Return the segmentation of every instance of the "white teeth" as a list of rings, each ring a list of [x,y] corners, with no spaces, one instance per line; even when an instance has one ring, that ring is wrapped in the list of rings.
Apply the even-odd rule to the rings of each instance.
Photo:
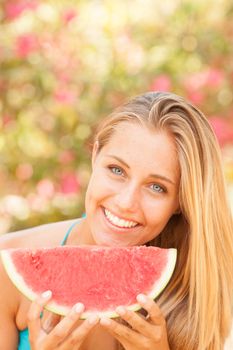
[[[131,228],[136,226],[137,224],[136,222],[132,221],[127,221],[123,219],[121,219],[114,215],[109,211],[106,209],[104,209],[105,214],[109,221],[113,223],[116,226],[120,227],[124,227]]]

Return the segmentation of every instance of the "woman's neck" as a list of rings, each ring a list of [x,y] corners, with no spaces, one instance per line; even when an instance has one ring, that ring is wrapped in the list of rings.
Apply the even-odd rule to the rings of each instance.
[[[81,218],[74,227],[68,237],[66,243],[66,245],[96,245],[95,241],[93,239],[87,223],[87,219],[85,218]]]

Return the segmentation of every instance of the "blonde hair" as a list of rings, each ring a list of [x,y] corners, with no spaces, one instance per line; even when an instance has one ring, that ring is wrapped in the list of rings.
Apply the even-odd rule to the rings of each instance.
[[[166,318],[169,343],[172,350],[221,350],[230,329],[232,314],[233,290],[233,229],[232,218],[227,200],[225,183],[221,160],[221,153],[215,136],[204,114],[190,103],[175,94],[156,92],[148,92],[133,99],[117,109],[100,123],[95,139],[99,144],[99,150],[108,142],[119,123],[127,121],[146,125],[150,128],[166,130],[172,133],[175,139],[181,171],[180,187],[179,194],[181,213],[172,217],[161,234],[154,241],[147,243],[167,248],[174,247],[178,249],[178,259],[175,273],[169,284],[157,301]]]

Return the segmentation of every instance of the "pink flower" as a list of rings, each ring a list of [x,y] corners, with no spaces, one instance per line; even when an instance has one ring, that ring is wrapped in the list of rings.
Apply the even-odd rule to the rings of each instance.
[[[78,14],[76,10],[71,8],[70,9],[66,9],[63,14],[62,17],[63,20],[66,25],[68,23],[78,16]]]
[[[33,174],[33,168],[31,164],[27,163],[22,163],[18,165],[16,169],[16,176],[19,180],[24,181],[29,180]]]
[[[40,212],[45,212],[48,210],[49,200],[48,198],[44,197],[41,196],[35,193],[29,193],[28,197],[27,195],[27,200],[31,210],[33,211]]]
[[[56,71],[56,69],[54,73],[57,79],[60,83],[69,84],[69,83],[71,80],[72,72],[68,71]]]
[[[166,75],[164,74],[162,74],[158,76],[153,80],[151,87],[151,90],[154,91],[170,91],[171,89],[171,82],[170,78]]]
[[[197,72],[190,75],[185,78],[184,83],[185,86],[188,91],[191,91],[198,90],[204,86],[206,81],[207,74],[206,71],[200,71],[202,72]]]
[[[228,143],[232,143],[233,141],[233,128],[230,124],[230,123],[220,117],[214,116],[209,119],[210,123],[212,126],[216,135],[221,146],[223,146]]]
[[[55,100],[60,103],[62,104],[69,105],[73,105],[75,103],[76,99],[76,94],[72,91],[70,90],[66,87],[60,87],[55,91],[54,96]]]
[[[55,188],[53,182],[49,179],[43,179],[39,181],[36,187],[37,191],[40,197],[47,198],[52,198],[55,192]]]
[[[60,189],[63,194],[69,194],[78,193],[80,189],[80,184],[78,179],[77,174],[69,172],[71,173],[66,173],[62,174],[61,179],[60,185]]]
[[[35,34],[29,33],[30,34],[25,34],[17,37],[16,44],[16,53],[17,57],[21,58],[25,58],[27,57],[33,52],[37,51],[39,46],[38,44],[38,40]]]
[[[224,79],[224,76],[222,71],[218,69],[214,68],[210,68],[207,72],[206,81],[206,85],[217,88],[221,85]]]
[[[71,163],[75,158],[75,153],[70,150],[67,150],[63,151],[63,152],[59,154],[59,162],[64,165],[67,164]]]
[[[224,79],[224,76],[222,71],[216,68],[211,68],[211,67],[207,69],[199,72],[194,73],[190,75],[185,79],[184,84],[187,90],[190,91],[198,90],[204,87],[211,87],[215,88],[219,87],[222,83]]]
[[[16,1],[6,1],[5,8],[5,15],[7,19],[12,20],[16,19],[17,18],[26,10],[34,10],[37,8],[38,4],[39,3],[35,0],[21,0]]]
[[[15,122],[14,121],[14,120],[12,116],[7,114],[3,114],[2,119],[2,123],[4,128],[5,127]]]
[[[188,92],[187,97],[189,100],[195,104],[199,105],[200,104],[204,101],[204,97],[203,93],[199,91],[193,91],[195,90]]]

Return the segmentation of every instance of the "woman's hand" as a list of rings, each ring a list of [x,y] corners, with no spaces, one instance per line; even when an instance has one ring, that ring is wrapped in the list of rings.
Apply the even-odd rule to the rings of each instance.
[[[56,315],[51,318],[46,320],[44,325],[40,317],[43,308],[51,297],[51,292],[47,291],[35,301],[30,306],[28,314],[28,325],[30,345],[32,350],[52,350],[56,349],[63,350],[68,350],[73,349],[78,350],[86,337],[91,330],[99,321],[98,317],[94,315],[84,321],[79,326],[78,324],[80,320],[80,316],[84,310],[83,304],[76,304],[72,309],[69,314],[59,321]]]
[[[135,312],[131,311],[119,306],[116,310],[123,320],[124,320],[129,324],[130,328],[129,327],[111,319],[103,318],[100,320],[100,324],[104,326],[123,346],[125,350],[169,350],[166,327],[166,322],[157,304],[151,299],[143,295],[139,295],[137,299],[139,303],[148,313],[147,319]]]

